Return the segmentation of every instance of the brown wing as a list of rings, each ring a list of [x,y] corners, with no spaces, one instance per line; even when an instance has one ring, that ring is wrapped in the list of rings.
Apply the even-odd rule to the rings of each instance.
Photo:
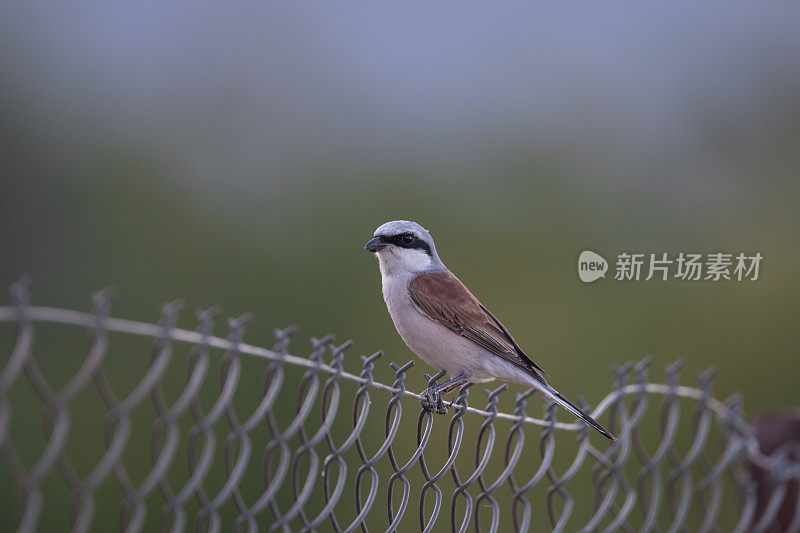
[[[499,320],[481,304],[461,282],[450,272],[422,274],[413,279],[409,285],[409,293],[413,302],[421,312],[433,320],[525,370],[545,382],[540,373],[547,374],[525,354]]]

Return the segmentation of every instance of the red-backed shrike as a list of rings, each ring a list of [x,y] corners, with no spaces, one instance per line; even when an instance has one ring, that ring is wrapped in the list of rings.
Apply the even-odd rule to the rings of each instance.
[[[391,221],[380,226],[365,247],[366,251],[375,253],[379,261],[384,299],[397,331],[410,349],[426,363],[450,375],[451,379],[424,390],[422,403],[425,408],[441,413],[446,412],[441,396],[468,382],[485,382],[497,379],[535,388],[608,438],[614,440],[613,435],[548,384],[543,376],[545,372],[526,355],[503,325],[444,265],[438,255],[431,234],[418,224],[408,221]]]

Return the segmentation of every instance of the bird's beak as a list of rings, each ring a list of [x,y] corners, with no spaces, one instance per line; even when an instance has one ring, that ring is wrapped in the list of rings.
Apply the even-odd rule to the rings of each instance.
[[[381,237],[376,237],[367,242],[364,247],[365,251],[372,252],[378,252],[386,247],[387,245]]]

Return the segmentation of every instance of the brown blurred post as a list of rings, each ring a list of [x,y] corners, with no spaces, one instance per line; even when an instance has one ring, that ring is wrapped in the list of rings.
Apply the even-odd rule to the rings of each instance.
[[[800,411],[764,414],[757,417],[753,422],[754,432],[762,454],[769,456],[782,452],[786,454],[786,459],[792,462],[800,463]],[[798,484],[796,480],[790,480],[786,486],[786,491],[777,513],[771,521],[767,524],[766,531],[787,531],[798,510]],[[758,523],[767,509],[774,490],[780,486],[763,468],[751,463],[752,476],[756,484],[757,498],[756,514],[754,523]]]

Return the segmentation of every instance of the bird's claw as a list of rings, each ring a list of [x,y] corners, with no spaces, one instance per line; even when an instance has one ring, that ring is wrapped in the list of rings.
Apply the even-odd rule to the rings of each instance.
[[[422,397],[420,401],[423,408],[427,411],[442,415],[447,414],[448,408],[443,401],[440,393],[434,391],[426,390],[421,395]]]

